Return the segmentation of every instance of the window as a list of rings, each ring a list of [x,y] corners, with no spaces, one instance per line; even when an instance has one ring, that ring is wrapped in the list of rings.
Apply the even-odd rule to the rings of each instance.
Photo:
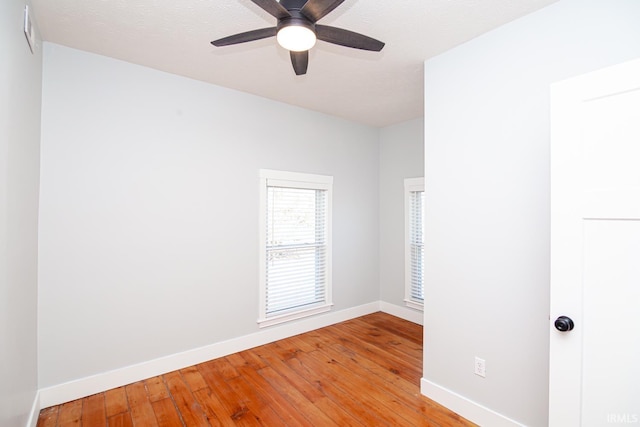
[[[405,304],[409,307],[422,310],[424,301],[424,252],[423,229],[424,207],[424,178],[411,178],[405,180],[404,184],[405,190]]]
[[[331,309],[331,225],[332,177],[267,170],[260,170],[260,310],[258,323],[263,327],[327,311]]]

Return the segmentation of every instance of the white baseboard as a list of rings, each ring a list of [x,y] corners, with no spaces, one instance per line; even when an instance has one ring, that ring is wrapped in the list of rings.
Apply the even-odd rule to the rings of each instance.
[[[284,324],[261,330],[255,333],[149,361],[111,371],[40,389],[39,393],[38,410],[74,400],[94,394],[180,369],[275,341],[376,312],[381,310],[380,301],[370,303],[347,309],[308,318],[295,322]]]
[[[522,424],[477,403],[471,400],[426,379],[422,377],[421,382],[421,393],[427,397],[435,401],[472,422],[482,426],[501,427],[524,427]]]
[[[37,391],[34,398],[34,401],[31,408],[28,420],[27,419],[26,427],[36,427],[38,421],[39,415],[41,409],[40,396],[39,391]]]
[[[424,321],[424,315],[422,311],[415,310],[404,306],[398,306],[384,301],[380,301],[380,311],[387,313],[399,318],[421,325],[423,325]]]

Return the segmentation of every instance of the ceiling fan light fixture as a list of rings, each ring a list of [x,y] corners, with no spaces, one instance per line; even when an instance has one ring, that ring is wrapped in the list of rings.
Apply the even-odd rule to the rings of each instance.
[[[298,76],[306,74],[309,60],[309,51],[319,39],[325,42],[350,48],[378,52],[385,46],[383,42],[355,32],[335,27],[316,24],[319,20],[342,4],[345,0],[250,0],[277,20],[277,26],[248,31],[225,37],[211,42],[214,46],[225,46],[254,41],[276,36],[278,44],[289,52],[294,72]]]
[[[293,23],[285,25],[278,29],[277,38],[278,43],[284,48],[290,51],[298,52],[307,51],[315,45],[316,41],[316,35],[312,28],[308,25],[300,25]]]

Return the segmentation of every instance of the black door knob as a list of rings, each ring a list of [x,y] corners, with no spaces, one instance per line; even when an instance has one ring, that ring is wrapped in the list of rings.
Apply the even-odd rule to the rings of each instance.
[[[574,327],[574,323],[571,318],[570,318],[566,316],[561,316],[556,319],[554,324],[556,329],[559,331],[564,332],[571,331]]]

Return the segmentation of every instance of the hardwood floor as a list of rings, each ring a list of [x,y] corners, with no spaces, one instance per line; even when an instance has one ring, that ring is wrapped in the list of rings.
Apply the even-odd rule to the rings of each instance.
[[[165,426],[458,426],[474,426],[470,422],[421,395],[419,389],[422,367],[422,326],[379,312],[200,364],[71,402],[42,410],[38,422],[38,427]]]

